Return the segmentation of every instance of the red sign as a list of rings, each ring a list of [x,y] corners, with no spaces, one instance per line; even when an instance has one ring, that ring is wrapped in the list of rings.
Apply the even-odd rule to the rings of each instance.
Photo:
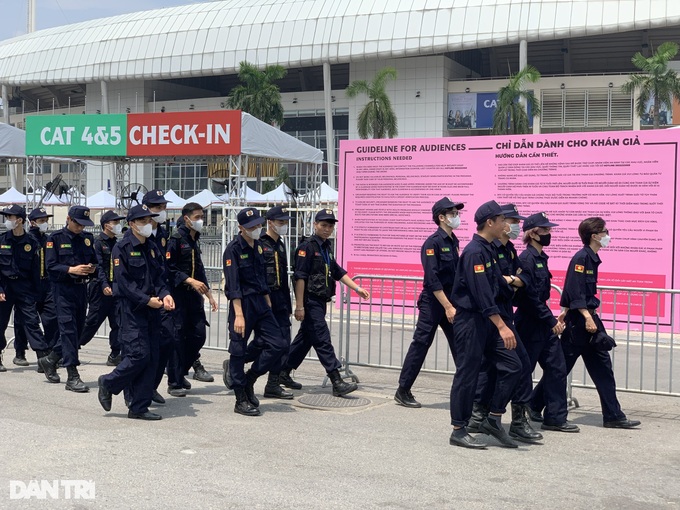
[[[241,111],[235,110],[224,111],[128,114],[127,119],[128,127],[127,156],[214,156],[237,155],[241,153]]]

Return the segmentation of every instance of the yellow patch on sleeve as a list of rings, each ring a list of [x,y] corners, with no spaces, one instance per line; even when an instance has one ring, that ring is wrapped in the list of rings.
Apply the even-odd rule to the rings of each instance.
[[[114,258],[114,266],[119,266],[120,264],[120,259],[116,258],[115,260]]]
[[[433,256],[435,253],[434,249],[427,249],[426,251],[426,255],[429,256]]]
[[[167,252],[166,253],[166,259],[170,259],[171,257],[171,255],[169,251]]]
[[[228,259],[224,262],[226,262],[226,266],[229,267],[232,265],[232,260],[230,259]]]
[[[474,272],[477,273],[484,273],[485,269],[483,264],[479,264],[474,266]]]
[[[298,252],[298,256],[302,257],[306,257],[306,251],[302,250],[299,250]]]
[[[53,248],[54,244],[53,242],[47,242],[46,244],[46,248],[51,249]]]
[[[576,264],[575,267],[575,272],[583,273],[584,271],[584,267],[585,266]]]

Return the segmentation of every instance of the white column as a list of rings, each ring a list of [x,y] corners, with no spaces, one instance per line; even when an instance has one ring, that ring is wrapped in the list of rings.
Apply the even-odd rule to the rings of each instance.
[[[327,149],[328,179],[329,186],[335,189],[337,188],[336,181],[335,144],[332,115],[331,102],[331,74],[330,63],[324,61],[323,68],[324,96],[325,118],[326,143]]]
[[[108,89],[108,85],[106,81],[101,81],[101,114],[109,114]]]
[[[3,123],[9,124],[10,120],[9,109],[9,98],[8,89],[7,85],[2,84],[2,92],[3,114]]]
[[[28,0],[28,19],[27,32],[30,33],[35,32],[36,28],[36,0]]]

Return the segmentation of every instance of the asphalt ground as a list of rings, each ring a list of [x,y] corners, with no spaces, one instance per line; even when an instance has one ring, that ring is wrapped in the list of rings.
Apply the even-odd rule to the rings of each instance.
[[[193,387],[186,398],[168,397],[164,383],[160,388],[168,403],[151,408],[163,416],[162,421],[148,422],[128,419],[122,396],[115,396],[111,413],[104,412],[97,401],[97,376],[112,370],[104,365],[108,350],[105,340],[98,338],[81,350],[81,377],[92,389],[87,395],[65,391],[64,384],[49,384],[35,369],[34,353],[29,353],[30,368],[12,366],[13,350],[6,351],[4,361],[9,371],[0,375],[0,508],[78,509],[101,508],[129,509],[320,508],[442,508],[483,509],[530,508],[573,509],[680,509],[680,398],[624,393],[618,394],[627,416],[643,421],[639,430],[603,429],[596,391],[588,389],[574,389],[581,407],[570,410],[570,420],[582,427],[579,435],[544,431],[544,443],[511,450],[492,445],[482,452],[450,446],[449,394],[451,375],[422,373],[412,391],[423,404],[422,409],[407,409],[394,404],[397,371],[357,367],[360,389],[342,401],[343,407],[328,407],[330,387],[322,387],[324,371],[316,360],[306,360],[294,376],[304,385],[292,401],[261,400],[262,417],[245,417],[233,413],[234,397],[221,383],[221,368],[226,352],[204,349],[201,360],[216,379],[214,383],[192,381]],[[55,482],[82,480],[95,482],[95,499],[68,499],[64,488],[53,498],[10,499],[30,495],[31,480]],[[261,396],[265,381],[263,377],[255,386]]]

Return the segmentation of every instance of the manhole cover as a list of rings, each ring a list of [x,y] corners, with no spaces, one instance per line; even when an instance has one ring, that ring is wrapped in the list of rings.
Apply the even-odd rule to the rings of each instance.
[[[318,407],[339,408],[359,407],[368,405],[372,402],[368,399],[359,397],[349,397],[341,398],[326,394],[309,394],[296,399],[301,403],[306,405]]]

